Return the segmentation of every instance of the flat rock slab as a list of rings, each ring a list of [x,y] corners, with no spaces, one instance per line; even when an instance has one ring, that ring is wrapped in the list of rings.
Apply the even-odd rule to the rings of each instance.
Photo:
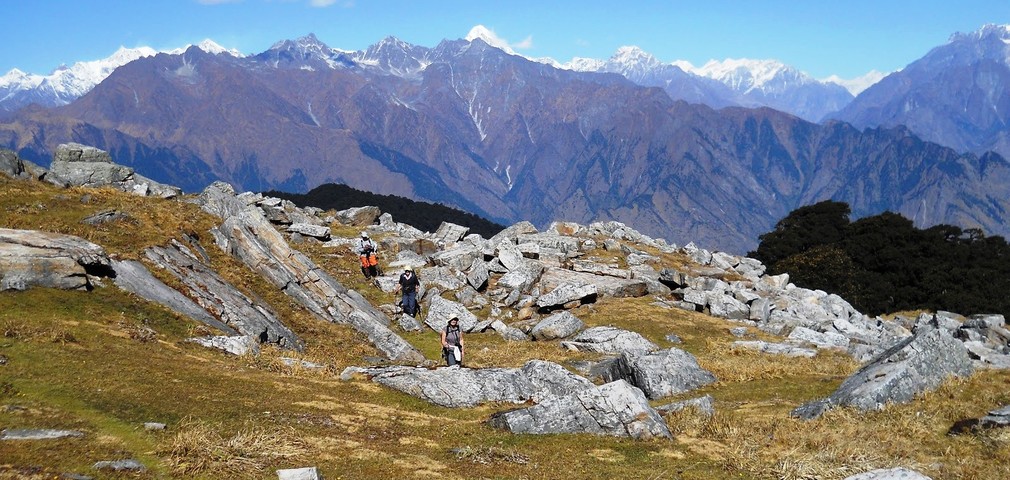
[[[638,297],[648,294],[648,285],[644,280],[635,278],[626,279],[580,272],[559,268],[546,268],[540,279],[542,290],[551,290],[564,283],[591,285],[595,287],[599,296],[615,298]]]
[[[111,271],[109,258],[100,246],[75,236],[38,231],[0,228],[0,290],[25,290],[31,287],[43,287],[69,290],[90,288],[87,274],[107,275]]]
[[[80,438],[84,436],[84,433],[72,430],[44,429],[5,429],[0,434],[0,440],[44,440],[66,438]]]
[[[643,337],[639,333],[608,326],[597,326],[585,330],[567,341],[562,341],[561,345],[569,350],[605,353],[640,352],[648,352],[658,350],[658,346]]]
[[[533,327],[530,333],[533,338],[540,341],[564,338],[574,334],[585,327],[583,322],[570,312],[564,311],[552,315],[542,320]]]
[[[141,463],[134,459],[120,459],[122,460],[104,461],[96,462],[93,466],[94,469],[99,470],[124,471],[130,471],[141,472],[146,471],[146,467]]]
[[[545,434],[566,433],[587,433],[644,439],[658,437],[673,438],[663,418],[650,405],[643,392],[621,379],[604,385],[561,397],[550,398],[539,404],[529,408],[494,414],[488,422],[493,426],[505,429],[513,433]]]
[[[531,360],[520,369],[512,368],[493,368],[477,369],[461,368],[456,366],[431,369],[420,367],[348,367],[341,374],[341,379],[348,380],[357,374],[365,374],[373,381],[437,405],[452,408],[472,407],[483,403],[496,402],[519,404],[571,393],[592,387],[592,382],[569,372],[559,365],[539,360]]]
[[[306,467],[304,468],[285,469],[277,470],[276,472],[278,476],[278,480],[322,480],[323,478],[316,467]]]
[[[735,341],[730,346],[734,348],[740,348],[758,351],[764,353],[782,355],[790,357],[802,357],[811,358],[817,355],[817,351],[814,349],[801,347],[794,345],[761,341]]]
[[[899,467],[891,469],[879,469],[844,478],[844,480],[931,480],[931,477],[923,475],[915,471]]]

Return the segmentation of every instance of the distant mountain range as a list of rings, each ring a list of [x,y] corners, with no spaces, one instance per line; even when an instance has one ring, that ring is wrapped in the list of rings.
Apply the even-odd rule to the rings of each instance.
[[[700,68],[663,64],[637,49],[622,49],[612,59],[594,64],[583,60],[561,69],[549,61],[528,59],[487,44],[477,31],[470,40],[447,40],[430,49],[389,37],[363,51],[334,50],[313,36],[279,42],[265,52],[245,57],[210,53],[202,47],[138,58],[123,65],[77,100],[59,107],[21,109],[0,125],[0,143],[45,166],[56,144],[74,140],[108,150],[117,162],[132,166],[145,175],[194,191],[219,178],[246,190],[304,192],[324,183],[342,183],[359,189],[451,205],[504,224],[526,219],[542,226],[554,220],[620,220],[649,235],[740,253],[755,247],[758,237],[794,208],[829,198],[849,203],[856,217],[894,210],[924,225],[951,223],[1005,236],[1010,198],[1010,165],[1000,154],[966,153],[922,140],[909,128],[898,126],[861,130],[834,120],[820,125],[772,108],[743,108],[773,101],[806,106],[813,117],[833,98],[841,104],[848,93],[842,87],[816,82],[794,70],[771,62],[716,62]],[[854,104],[878,89],[873,86],[850,103]]]
[[[157,51],[148,47],[142,47],[130,49],[122,47],[110,57],[96,61],[78,62],[69,67],[61,66],[49,75],[28,74],[17,69],[12,70],[0,78],[0,112],[11,112],[33,103],[45,107],[65,105],[85,94],[106,78],[117,68],[139,58],[157,55]],[[208,39],[197,46],[210,53],[225,53],[237,56],[242,56],[236,51],[226,49]],[[188,47],[165,52],[171,54],[180,54]]]

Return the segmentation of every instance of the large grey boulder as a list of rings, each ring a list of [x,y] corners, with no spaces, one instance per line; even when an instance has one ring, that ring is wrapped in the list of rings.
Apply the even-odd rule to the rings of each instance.
[[[442,222],[439,227],[433,235],[433,240],[436,244],[441,245],[448,246],[460,241],[465,236],[469,230],[469,228],[448,222]]]
[[[542,291],[548,291],[566,283],[580,285],[592,285],[596,288],[598,296],[616,298],[630,298],[643,296],[648,294],[649,288],[648,284],[645,280],[638,278],[623,278],[579,272],[560,268],[546,268],[540,279]]]
[[[417,367],[392,366],[388,367],[348,367],[341,374],[340,379],[347,381],[358,375],[368,376],[373,381],[437,405],[452,408],[471,407],[485,403],[496,402],[521,404],[530,401],[539,401],[592,388],[593,384],[584,378],[569,372],[559,365],[547,361],[531,360],[521,368],[494,368],[472,369],[455,366],[432,369]]]
[[[16,152],[8,149],[0,148],[0,174],[19,179],[30,179],[41,180],[48,173],[47,170],[19,157]]]
[[[134,169],[114,163],[109,153],[97,148],[74,143],[60,144],[54,154],[47,179],[61,183],[68,186],[97,187],[107,186],[142,196],[155,196],[163,198],[172,198],[182,194],[181,189],[159,183],[135,173]]]
[[[140,262],[130,260],[118,261],[113,260],[111,265],[115,273],[114,283],[120,288],[199,322],[219,330],[228,336],[234,336],[240,333],[222,322],[188,297],[167,285],[152,275],[148,269]]]
[[[594,384],[585,378],[570,372],[560,365],[555,363],[541,360],[529,360],[521,369],[522,373],[530,382],[534,390],[532,401],[539,402],[551,397],[559,397],[594,388]]]
[[[287,233],[296,233],[305,236],[315,238],[321,241],[329,241],[331,237],[331,231],[328,226],[316,225],[309,223],[293,223],[286,228]]]
[[[40,231],[8,229],[0,228],[0,291],[11,290],[25,290],[31,287],[42,287],[72,290],[77,289],[87,289],[92,287],[87,275],[108,276],[112,271],[109,258],[101,247],[78,237]]]
[[[382,213],[377,206],[367,206],[363,207],[356,207],[336,212],[335,217],[337,221],[345,225],[354,226],[359,226],[363,227],[375,224]]]
[[[490,425],[516,433],[544,434],[565,433],[588,433],[645,439],[661,437],[672,439],[672,435],[661,416],[650,405],[642,391],[622,380],[610,383],[561,397],[551,397],[532,407],[495,414],[487,421]]]
[[[219,248],[234,256],[276,287],[293,298],[319,318],[332,322],[348,324],[367,337],[370,343],[391,360],[418,364],[425,361],[424,355],[390,329],[390,320],[373,306],[358,292],[346,288],[302,253],[290,247],[283,237],[266,219],[258,208],[252,207],[229,193],[234,191],[226,184],[215,182],[200,195],[201,208],[212,214],[226,214],[223,223],[212,232]]]
[[[897,343],[844,381],[836,391],[826,398],[810,402],[793,410],[792,415],[804,419],[816,418],[829,409],[838,406],[851,406],[861,410],[878,410],[888,402],[902,403],[910,401],[919,393],[934,389],[950,376],[968,376],[974,371],[971,359],[965,346],[947,331],[937,327],[935,323],[921,325],[912,336]]]
[[[430,327],[434,331],[439,332],[443,331],[451,318],[455,317],[459,319],[459,328],[465,332],[471,332],[479,322],[478,318],[460,303],[437,296],[433,296],[430,301],[425,318],[424,324]]]
[[[541,308],[549,309],[566,305],[572,302],[589,302],[594,301],[597,294],[597,289],[595,285],[589,284],[579,284],[565,283],[558,286],[549,292],[538,297],[536,301],[536,305]]]
[[[585,330],[569,340],[560,342],[562,346],[570,350],[617,354],[625,352],[635,352],[644,353],[658,350],[659,347],[636,332],[621,329],[609,326],[597,326]]]
[[[716,381],[714,374],[699,366],[694,356],[687,352],[676,348],[671,348],[649,353],[622,353],[603,375],[604,381],[610,382],[619,379],[624,379],[639,388],[652,400],[693,390]]]
[[[563,311],[552,315],[543,319],[532,328],[530,335],[536,340],[549,340],[565,338],[574,334],[584,328],[585,324],[581,320],[571,313],[567,311]]]
[[[262,343],[271,343],[286,348],[301,350],[303,346],[301,339],[282,322],[274,313],[259,305],[240,291],[197,257],[188,248],[177,241],[173,239],[167,247],[154,246],[144,251],[147,258],[176,277],[187,290],[189,296],[205,309],[242,335],[250,336],[257,339]]]

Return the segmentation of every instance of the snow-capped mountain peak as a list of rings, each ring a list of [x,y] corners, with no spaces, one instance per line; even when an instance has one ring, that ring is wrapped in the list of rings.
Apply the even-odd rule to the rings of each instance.
[[[216,55],[221,54],[225,54],[240,58],[244,56],[242,53],[235,49],[228,49],[222,46],[210,39],[206,39],[194,46],[205,52]],[[184,53],[189,48],[195,45],[189,44],[188,44],[186,46],[166,51],[164,52],[166,53],[175,55]]]
[[[641,68],[652,68],[661,64],[655,57],[636,46],[623,46],[618,48],[615,54],[610,58],[610,62],[630,66],[635,66]]]
[[[722,61],[712,60],[693,72],[697,74],[718,80],[726,84],[735,90],[746,93],[752,90],[765,90],[769,88],[776,88],[784,82],[792,84],[803,84],[816,82],[816,80],[801,72],[776,60],[730,59],[726,59]]]
[[[499,37],[492,31],[483,25],[475,25],[469,32],[465,38],[466,41],[471,42],[476,39],[479,39],[491,46],[502,50],[511,55],[516,55],[516,52],[512,50],[508,43]]]
[[[826,83],[834,83],[847,89],[854,97],[882,79],[889,74],[873,70],[862,76],[850,79],[844,79],[836,75],[820,80]]]

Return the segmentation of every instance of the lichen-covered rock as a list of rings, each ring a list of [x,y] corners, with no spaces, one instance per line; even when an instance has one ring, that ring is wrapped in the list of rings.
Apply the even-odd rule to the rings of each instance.
[[[109,258],[100,246],[75,236],[30,230],[0,229],[0,291],[9,290],[25,290],[32,287],[43,287],[70,290],[91,288],[88,274],[107,276],[112,272]]]
[[[655,399],[687,392],[716,381],[715,375],[700,367],[693,355],[676,347],[649,353],[622,353],[609,367],[608,371],[603,376],[605,382],[623,379],[639,388],[651,399]]]
[[[569,337],[584,328],[585,324],[573,314],[567,311],[563,311],[545,318],[535,325],[530,333],[533,338],[540,341],[557,339]]]
[[[531,360],[521,368],[492,368],[472,369],[455,366],[435,368],[393,366],[389,367],[348,367],[341,374],[340,379],[347,381],[358,375],[365,375],[373,381],[437,405],[452,408],[470,407],[489,402],[522,403],[529,401],[538,401],[587,389],[593,386],[587,379],[571,373],[559,365],[547,361]]]
[[[638,439],[658,438],[673,438],[662,417],[649,404],[644,394],[638,389],[622,380],[610,383],[561,397],[551,397],[533,407],[495,414],[487,422],[493,426],[505,429],[513,433],[545,434],[566,433],[586,433],[627,437]]]
[[[899,342],[844,381],[838,389],[828,397],[802,405],[792,412],[793,416],[805,419],[816,418],[829,409],[838,406],[851,406],[861,410],[878,410],[889,402],[902,403],[910,401],[919,393],[934,389],[950,376],[967,376],[973,372],[973,365],[966,348],[947,331],[938,327],[935,323],[920,326],[912,336]]]
[[[597,289],[595,285],[579,285],[566,283],[558,286],[551,291],[537,298],[536,305],[541,308],[550,308],[564,305],[576,301],[580,301],[590,298],[594,298],[597,293]]]
[[[638,333],[609,326],[597,326],[585,330],[569,340],[560,342],[562,346],[571,350],[605,353],[639,352],[643,353],[658,350],[658,346],[646,339]]]

